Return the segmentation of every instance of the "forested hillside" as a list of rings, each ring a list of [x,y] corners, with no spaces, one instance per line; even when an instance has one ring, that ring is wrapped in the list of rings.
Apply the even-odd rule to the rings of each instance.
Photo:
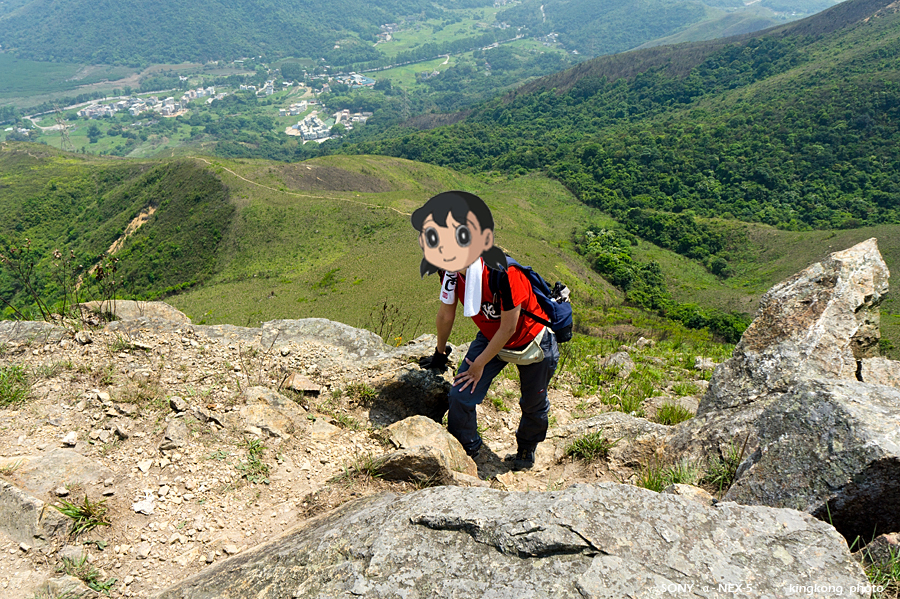
[[[354,0],[330,0],[326,2],[306,2],[298,0],[248,2],[244,0],[189,3],[162,0],[155,2],[92,0],[32,0],[0,19],[0,44],[24,59],[116,64],[174,63],[237,58],[261,54],[318,57],[346,36],[363,38],[372,44],[381,25],[410,14],[435,15],[443,10],[421,0],[379,0],[373,3]],[[456,6],[485,5],[482,0],[464,0]]]
[[[592,57],[626,51],[635,48],[648,41],[672,36],[683,30],[702,24],[708,26],[695,29],[695,39],[711,39],[727,35],[755,31],[789,20],[813,14],[836,4],[835,0],[766,0],[746,4],[740,0],[654,0],[646,1],[628,0],[615,2],[590,0],[527,0],[499,13],[497,18],[519,27],[526,27],[531,31],[546,34],[557,32],[561,43],[567,48]]]
[[[159,163],[86,158],[29,145],[0,147],[0,170],[3,174],[0,198],[0,282],[1,314],[10,304],[21,307],[31,304],[29,285],[49,300],[56,301],[73,276],[80,275],[90,285],[89,269],[96,264],[142,212],[156,212],[155,217],[131,234],[123,249],[116,254],[116,294],[151,297],[202,282],[217,269],[219,243],[230,228],[234,207],[228,200],[227,190],[213,174],[190,159]]]
[[[358,0],[258,2],[216,0],[200,3],[180,3],[168,0],[149,3],[129,0],[113,3],[108,0],[6,0],[0,3],[0,47],[25,60],[141,66],[157,63],[201,62],[256,57],[274,60],[286,56],[325,61],[333,67],[357,71],[479,49],[520,36],[533,37],[576,54],[594,56],[620,52],[685,32],[692,39],[704,39],[757,29],[797,18],[833,4],[833,0],[764,0],[751,6],[729,0],[662,0],[611,2],[588,0],[530,0],[502,9],[487,0],[461,0],[433,3],[420,0],[377,0],[368,4]],[[399,52],[376,44],[382,25],[394,24],[389,31],[402,31],[427,23],[432,34]],[[447,34],[462,18],[459,9],[485,8],[476,26]]]
[[[787,229],[827,229],[900,222],[900,14],[884,0],[851,0],[803,21],[729,42],[710,42],[652,49],[598,59],[541,80],[483,106],[456,125],[419,133],[396,128],[379,139],[346,146],[343,151],[389,154],[474,171],[520,173],[542,169],[564,183],[583,201],[610,213],[637,235],[706,263],[711,270],[728,271],[718,258],[728,259],[729,228],[696,219],[695,215],[764,223]]]

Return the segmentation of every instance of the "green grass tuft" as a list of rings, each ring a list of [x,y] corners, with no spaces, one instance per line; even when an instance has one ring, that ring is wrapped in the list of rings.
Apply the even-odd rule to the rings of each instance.
[[[346,462],[343,466],[343,471],[338,475],[328,481],[332,483],[338,483],[351,484],[355,481],[362,479],[376,479],[382,477],[379,471],[384,462],[382,458],[370,453],[358,454],[351,462]]]
[[[658,492],[673,484],[684,484],[695,485],[700,481],[702,474],[699,468],[687,460],[683,460],[669,466],[656,463],[645,465],[637,475],[636,485],[645,488]]]
[[[102,580],[100,572],[87,562],[87,557],[86,555],[76,561],[68,558],[63,558],[59,571],[69,576],[75,577],[81,580],[90,588],[95,591],[109,595],[109,591],[118,580],[115,578],[111,578],[105,581]]]
[[[658,408],[654,420],[659,423],[665,425],[675,425],[690,419],[695,415],[679,404],[665,403]]]
[[[868,564],[865,568],[866,573],[871,585],[878,588],[872,594],[873,599],[900,599],[900,551],[892,551],[890,553],[890,558],[886,563],[876,562]]]
[[[706,474],[702,477],[701,482],[715,488],[720,496],[724,494],[730,487],[733,483],[739,466],[743,459],[745,449],[748,438],[745,441],[743,447],[738,447],[736,443],[732,441],[727,447],[723,456],[714,455],[708,461]]]
[[[0,367],[0,407],[12,406],[23,403],[28,397],[30,393],[30,383],[29,378],[24,369],[20,366],[10,365],[11,366]]]
[[[611,448],[615,446],[618,440],[614,441],[608,440],[602,431],[595,431],[582,436],[574,440],[565,450],[566,455],[583,460],[588,462],[607,457]]]
[[[269,465],[262,460],[263,454],[266,448],[258,439],[247,439],[245,442],[245,447],[247,451],[247,457],[246,461],[238,464],[237,467],[242,473],[241,477],[251,483],[260,483],[269,484],[268,478],[270,471]]]
[[[110,522],[108,518],[108,507],[105,500],[100,500],[92,503],[86,494],[82,504],[71,503],[61,499],[61,505],[53,505],[53,507],[73,521],[73,527],[71,535],[74,539],[81,534],[100,526],[109,526]]]

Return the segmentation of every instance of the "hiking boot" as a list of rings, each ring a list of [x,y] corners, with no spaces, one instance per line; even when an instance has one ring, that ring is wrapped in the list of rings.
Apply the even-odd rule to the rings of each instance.
[[[528,470],[534,467],[535,463],[535,448],[519,448],[516,454],[507,456],[506,461],[512,461],[512,471],[519,471]]]
[[[466,452],[469,457],[474,460],[478,460],[479,457],[484,446],[484,442],[480,442],[477,447],[473,450],[469,451],[467,450]]]

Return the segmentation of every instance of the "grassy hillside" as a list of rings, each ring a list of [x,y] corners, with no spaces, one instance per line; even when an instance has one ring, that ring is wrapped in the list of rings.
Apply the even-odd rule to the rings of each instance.
[[[579,199],[615,217],[632,233],[702,263],[711,273],[726,274],[741,262],[722,230],[704,217],[773,225],[783,230],[842,229],[900,223],[900,105],[896,91],[900,81],[900,13],[886,0],[849,0],[811,18],[739,39],[654,48],[596,60],[535,82],[473,111],[458,123],[421,133],[397,128],[381,138],[343,147],[343,151],[389,154],[476,172],[547,172],[575,193]]]
[[[30,248],[16,260],[23,270],[32,267],[31,287],[50,302],[58,300],[63,284],[56,277],[63,268],[84,277],[142,212],[156,211],[143,225],[127,238],[124,247],[118,254],[117,279],[122,279],[121,293],[144,296],[197,283],[217,270],[218,244],[229,229],[234,209],[228,200],[227,190],[208,168],[189,159],[154,162],[113,160],[66,153],[35,144],[9,143],[0,145],[0,252],[10,257],[18,254],[11,248]],[[8,303],[21,308],[32,303],[26,282],[6,268],[0,270],[0,292]],[[71,259],[53,258],[54,249]]]
[[[295,164],[245,160],[217,161],[201,157],[154,161],[108,160],[65,153],[36,144],[13,143],[0,146],[0,243],[4,254],[30,240],[35,261],[34,287],[52,301],[60,296],[52,250],[74,251],[77,272],[86,273],[142,212],[145,223],[127,236],[115,254],[121,295],[148,298],[162,297],[188,313],[196,322],[245,324],[280,318],[322,317],[377,329],[386,303],[394,325],[388,327],[405,336],[432,330],[436,306],[437,278],[422,280],[417,276],[421,253],[408,215],[438,191],[457,188],[476,191],[493,207],[498,243],[551,280],[564,280],[586,304],[609,302],[617,293],[579,260],[570,243],[572,228],[603,217],[579,203],[561,185],[539,176],[516,179],[476,179],[438,167],[383,157],[331,157]],[[0,294],[21,309],[30,303],[22,284],[6,268],[0,269]],[[461,332],[472,326],[461,322]]]
[[[441,168],[396,159],[370,156],[335,157],[288,165],[259,161],[217,161],[213,166],[230,189],[237,210],[234,225],[222,245],[223,269],[205,285],[167,299],[198,322],[247,324],[278,318],[322,317],[377,329],[385,303],[400,314],[390,317],[396,332],[406,337],[432,331],[437,305],[437,279],[419,277],[418,268],[422,256],[408,215],[436,193],[449,189],[467,189],[479,194],[491,207],[495,218],[497,243],[525,264],[532,265],[548,279],[565,281],[584,303],[611,301],[616,292],[577,258],[569,241],[573,227],[602,217],[576,201],[558,184],[539,176],[516,179],[476,179]],[[470,334],[471,323],[460,322],[459,332]]]
[[[580,330],[622,337],[667,326],[638,310],[621,308],[622,295],[601,278],[574,249],[573,237],[588,226],[617,227],[617,221],[578,201],[558,183],[537,174],[518,177],[474,177],[427,164],[379,156],[331,156],[297,164],[191,157],[156,161],[106,160],[65,153],[33,144],[4,144],[0,150],[0,213],[2,252],[32,239],[37,287],[49,299],[60,292],[51,251],[74,252],[84,274],[116,240],[124,241],[116,251],[120,296],[166,299],[199,323],[252,325],[272,319],[322,317],[368,328],[396,341],[433,330],[438,280],[417,275],[421,254],[408,215],[433,194],[449,189],[469,189],[484,198],[495,215],[497,243],[551,281],[563,280],[572,288]],[[764,226],[746,225],[731,232],[744,248],[734,259],[734,275],[724,279],[711,276],[699,263],[644,241],[633,250],[637,260],[659,262],[674,300],[731,311],[752,312],[764,290],[829,253],[875,235],[890,268],[900,273],[900,226],[833,232],[787,232]],[[884,336],[900,347],[900,315],[894,302],[884,304]],[[0,287],[3,298],[23,308],[28,297],[4,267]],[[453,339],[461,343],[474,331],[470,321],[461,318]],[[143,212],[144,224],[123,238],[122,234]]]
[[[47,61],[72,61],[113,64],[141,64],[240,58],[260,54],[318,56],[348,36],[373,42],[381,24],[395,22],[402,15],[441,12],[430,4],[414,0],[380,0],[374,3],[361,3],[356,0],[344,0],[312,3],[302,2],[211,2],[187,4],[167,0],[151,3],[128,0],[121,2],[31,0],[0,19],[0,43],[23,58]]]

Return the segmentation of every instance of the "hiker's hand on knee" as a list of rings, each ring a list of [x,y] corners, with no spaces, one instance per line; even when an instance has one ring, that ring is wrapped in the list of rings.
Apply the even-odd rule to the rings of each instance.
[[[454,386],[462,383],[462,387],[458,390],[463,391],[471,385],[470,393],[474,393],[475,388],[483,373],[484,367],[477,364],[467,358],[465,360],[469,367],[467,370],[457,375],[454,380]]]

